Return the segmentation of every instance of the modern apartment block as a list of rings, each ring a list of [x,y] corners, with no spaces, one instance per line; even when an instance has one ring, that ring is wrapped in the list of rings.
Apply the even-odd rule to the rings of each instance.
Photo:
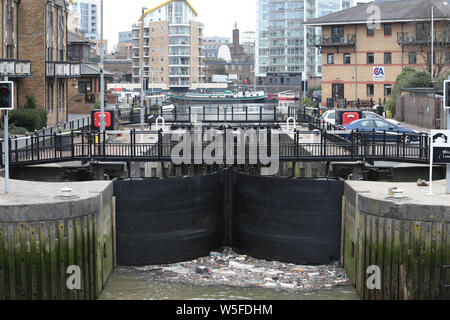
[[[427,0],[409,0],[406,7],[404,1],[384,1],[374,2],[352,8],[310,21],[311,26],[322,27],[321,35],[311,35],[308,40],[310,45],[314,45],[321,49],[323,58],[322,65],[322,91],[323,103],[329,98],[353,100],[359,99],[372,99],[376,101],[383,100],[389,96],[397,77],[405,67],[412,67],[420,71],[431,72],[431,2]],[[434,0],[434,59],[433,68],[435,77],[440,77],[450,71],[450,29],[449,22],[450,4],[446,1]],[[376,4],[380,10],[380,19],[378,25],[368,25],[370,14],[369,6]]]
[[[54,124],[67,120],[68,90],[68,79],[79,76],[81,67],[79,63],[68,62],[66,57],[67,35],[68,1],[62,0],[23,0],[19,1],[7,0],[1,0],[1,19],[3,34],[1,41],[2,45],[0,65],[0,77],[6,76],[15,82],[16,107],[24,104],[28,95],[35,96],[39,108],[47,110],[48,114],[48,124]]]
[[[202,45],[203,37],[203,25],[195,20],[197,13],[188,1],[182,0],[171,0],[144,12],[139,24],[135,24],[132,31],[133,43],[133,83],[141,83],[142,62],[144,67],[144,87],[175,90],[197,89],[205,81],[204,54]]]
[[[269,74],[277,74],[277,78],[298,78],[306,73],[308,79],[321,76],[320,60],[320,51],[312,46],[307,46],[306,34],[317,32],[314,27],[306,27],[305,22],[310,19],[315,18],[350,7],[355,4],[355,0],[291,0],[287,1],[273,0],[257,0],[257,25],[255,51],[256,55],[255,64],[256,76],[264,78]],[[280,83],[285,83],[284,79],[278,79]]]
[[[130,31],[126,31],[122,32],[119,32],[118,35],[118,43],[121,44],[127,43],[131,43],[132,39],[132,32]]]
[[[82,33],[84,33],[86,39],[99,39],[100,29],[100,20],[101,16],[100,7],[100,0],[75,0],[74,2],[73,9],[79,13],[80,19],[80,29]]]

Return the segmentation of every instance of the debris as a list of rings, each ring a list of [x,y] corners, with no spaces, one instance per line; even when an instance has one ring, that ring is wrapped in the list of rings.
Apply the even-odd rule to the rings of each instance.
[[[203,266],[197,266],[195,269],[196,273],[201,274],[205,274],[210,273],[210,271],[207,267]]]
[[[228,286],[245,288],[250,287],[260,287],[268,289],[295,292],[309,292],[315,290],[327,289],[350,283],[344,271],[335,264],[315,266],[305,265],[298,265],[276,261],[269,261],[257,259],[250,256],[237,254],[229,247],[220,252],[212,251],[208,256],[177,264],[140,267],[135,269],[149,274],[159,281],[166,281],[174,283],[183,283],[204,286]]]
[[[424,187],[428,187],[429,185],[429,183],[424,180],[419,178],[417,182],[417,186]]]

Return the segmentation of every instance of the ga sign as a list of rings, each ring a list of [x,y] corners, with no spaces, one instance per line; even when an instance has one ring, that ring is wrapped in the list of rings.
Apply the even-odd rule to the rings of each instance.
[[[384,67],[374,67],[373,70],[373,81],[385,81],[385,71]]]

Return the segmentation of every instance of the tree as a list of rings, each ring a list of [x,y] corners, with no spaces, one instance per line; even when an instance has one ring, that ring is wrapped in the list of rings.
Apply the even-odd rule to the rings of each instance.
[[[417,70],[411,67],[407,67],[396,77],[396,82],[394,86],[388,101],[385,108],[395,115],[396,101],[396,97],[401,94],[401,89],[408,88],[433,87],[433,82],[430,75],[426,72]]]

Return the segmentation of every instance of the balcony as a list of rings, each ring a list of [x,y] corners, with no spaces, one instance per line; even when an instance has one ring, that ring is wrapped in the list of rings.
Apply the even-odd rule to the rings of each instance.
[[[31,74],[31,61],[8,60],[0,59],[0,77],[20,78],[29,77]]]
[[[67,78],[72,78],[79,77],[81,74],[81,64],[79,63],[75,63],[64,61],[66,62],[46,62],[46,76],[48,77]]]
[[[399,45],[414,45],[427,44],[431,44],[431,32],[418,32],[414,33],[402,32],[398,32],[397,35],[397,41]],[[434,42],[442,44],[450,44],[450,33],[443,31],[436,31],[435,33]]]
[[[354,46],[355,44],[355,34],[346,34],[348,35],[336,36],[327,36],[329,37],[322,36],[308,35],[308,43],[307,41],[308,46],[324,47],[327,46]]]

